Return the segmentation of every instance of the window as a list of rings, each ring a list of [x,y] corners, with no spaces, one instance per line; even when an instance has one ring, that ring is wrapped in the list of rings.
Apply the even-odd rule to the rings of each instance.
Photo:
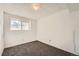
[[[22,23],[22,30],[29,30],[29,23],[23,22]]]
[[[21,30],[21,22],[17,20],[11,20],[11,30]]]
[[[31,28],[31,22],[26,22],[15,19],[11,19],[11,25],[10,29],[13,30],[30,30]]]

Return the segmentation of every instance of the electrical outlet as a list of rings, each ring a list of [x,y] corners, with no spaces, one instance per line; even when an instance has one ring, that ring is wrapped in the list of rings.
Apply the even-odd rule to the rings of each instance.
[[[48,41],[51,42],[51,40]]]

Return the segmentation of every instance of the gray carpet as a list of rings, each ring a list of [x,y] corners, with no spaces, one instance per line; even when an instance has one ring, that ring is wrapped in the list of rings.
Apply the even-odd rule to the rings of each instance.
[[[3,53],[2,56],[74,56],[76,55],[62,50],[48,45],[38,41],[34,41],[32,42],[23,44],[12,47],[9,48],[5,48]]]

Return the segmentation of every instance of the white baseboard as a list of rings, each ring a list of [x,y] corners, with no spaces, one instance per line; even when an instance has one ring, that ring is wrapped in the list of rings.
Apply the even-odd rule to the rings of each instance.
[[[45,42],[41,40],[37,40],[39,41],[49,45],[57,48],[68,52],[73,54],[78,55],[76,52],[71,52],[58,47],[59,46],[54,46],[49,43]]]
[[[7,47],[6,45],[5,48],[13,47],[19,45],[26,43],[28,43],[36,40],[30,40],[32,41],[27,41],[16,44],[14,44],[10,45],[10,43]]]

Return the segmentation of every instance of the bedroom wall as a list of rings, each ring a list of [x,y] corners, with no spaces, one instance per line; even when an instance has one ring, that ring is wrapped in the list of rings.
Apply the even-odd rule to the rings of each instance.
[[[1,56],[4,49],[4,45],[3,34],[3,13],[2,12],[4,11],[0,11],[0,56]]]
[[[26,43],[29,42],[36,40],[36,25],[37,21],[35,19],[31,19],[31,20],[32,24],[32,29],[33,30],[29,31],[24,32],[26,31],[22,31],[18,32],[20,31],[15,32],[11,32],[9,26],[10,26],[9,22],[10,22],[8,19],[8,17],[7,19],[5,15],[5,19],[6,18],[4,22],[5,22],[4,25],[4,36],[5,44],[5,48],[13,46],[20,44]],[[32,16],[28,11],[30,10],[25,9],[25,5],[24,7],[20,4],[15,4],[17,3],[13,4],[0,4],[0,12],[2,10],[4,12],[10,13],[7,15],[9,16],[9,14],[15,15],[17,16],[17,15],[21,17],[28,18],[30,18],[28,19],[32,18]],[[6,24],[6,28],[5,26]]]
[[[37,27],[38,26],[37,32],[38,30],[37,39],[43,42],[56,47],[64,50],[72,53],[76,53],[74,51],[73,35],[73,23],[71,19],[70,18],[69,10],[68,9],[64,9],[64,10],[57,12],[45,18],[43,18],[39,19],[37,25],[38,23]]]
[[[8,13],[4,13],[4,22],[5,26],[4,24],[5,30],[5,36],[4,34],[5,40],[5,47],[9,47],[21,44],[29,42],[36,40],[36,20],[29,19],[24,17],[13,15]],[[15,29],[15,31],[11,31],[10,28],[10,26],[11,18],[15,18],[20,20],[23,21],[27,21],[25,22],[30,21],[31,21],[31,30],[23,31],[24,30],[19,31],[21,30],[16,31]]]
[[[77,54],[79,55],[79,9],[78,9],[74,11],[70,11],[70,15],[72,20],[73,20],[73,25],[74,29],[73,27],[74,33],[74,41],[75,49],[74,49]]]

